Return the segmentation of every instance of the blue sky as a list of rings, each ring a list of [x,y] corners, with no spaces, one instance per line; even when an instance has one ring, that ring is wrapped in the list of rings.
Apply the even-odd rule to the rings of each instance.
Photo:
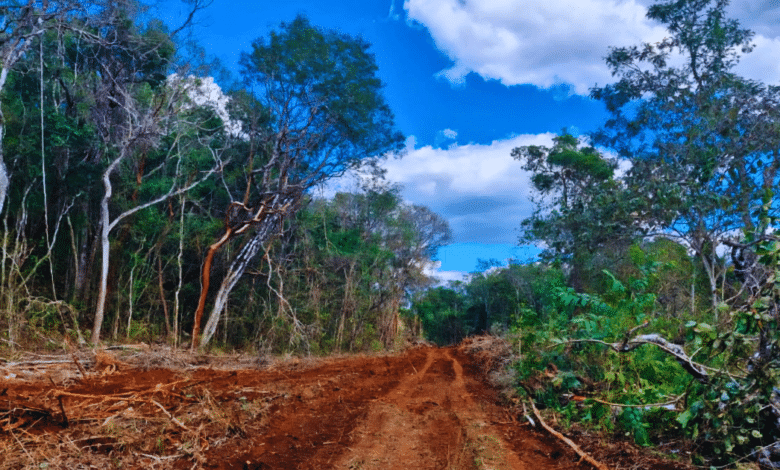
[[[509,154],[514,147],[528,144],[550,145],[552,137],[564,127],[582,135],[597,128],[607,116],[601,103],[586,98],[590,87],[612,81],[603,59],[609,47],[659,41],[667,34],[663,27],[644,18],[648,1],[590,0],[323,0],[256,1],[216,0],[201,15],[193,32],[208,54],[218,57],[227,69],[237,73],[240,53],[249,50],[252,40],[303,13],[316,25],[363,37],[372,44],[387,100],[395,114],[398,127],[408,137],[406,157],[386,162],[387,178],[403,185],[403,196],[407,201],[428,206],[450,222],[454,242],[440,251],[438,274],[442,279],[457,279],[476,268],[478,258],[529,259],[537,250],[517,246],[519,222],[533,212],[528,178]],[[730,5],[730,14],[755,31],[755,51],[744,59],[737,70],[743,75],[774,84],[780,83],[780,2],[763,0],[739,0]],[[186,11],[186,5],[174,0],[160,0],[157,13],[173,25]],[[334,187],[349,187],[348,179]]]

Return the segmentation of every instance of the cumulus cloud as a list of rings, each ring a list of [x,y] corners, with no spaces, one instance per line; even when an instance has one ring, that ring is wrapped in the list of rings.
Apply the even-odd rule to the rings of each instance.
[[[756,35],[753,39],[753,43],[755,47],[752,52],[743,56],[736,68],[737,73],[745,77],[755,80],[774,85],[780,85],[780,37],[768,38],[762,35]]]
[[[437,270],[435,271],[427,272],[426,275],[433,278],[437,280],[437,285],[446,286],[453,281],[462,281],[467,282],[470,276],[468,272],[460,271],[445,271]]]
[[[456,85],[462,85],[467,75],[473,72],[487,79],[495,79],[506,85],[529,84],[542,88],[586,95],[590,87],[614,82],[604,61],[610,46],[627,46],[647,42],[656,42],[669,35],[664,26],[646,19],[647,6],[655,2],[648,0],[564,0],[553,2],[545,0],[405,0],[404,5],[408,19],[427,28],[439,49],[453,61],[453,65],[436,75]],[[736,71],[747,77],[774,84],[780,83],[780,7],[776,1],[758,0],[737,0],[729,8],[728,13],[756,32],[754,52],[745,58]]]
[[[426,268],[443,282],[450,280],[461,280],[464,274],[476,268],[476,259],[496,258],[504,262],[509,258],[524,260],[535,257],[537,251],[517,246],[520,221],[533,213],[534,205],[530,198],[531,191],[530,174],[521,169],[522,164],[511,157],[511,152],[515,147],[531,145],[552,146],[555,133],[519,135],[483,145],[475,144],[462,145],[454,144],[448,148],[429,146],[417,148],[414,137],[407,138],[407,154],[401,159],[391,159],[382,163],[388,184],[401,184],[403,198],[416,204],[425,205],[447,220],[452,230],[452,243],[439,251],[439,259],[445,267],[437,262]],[[359,191],[360,176],[354,172],[330,182],[314,194],[320,197],[331,197],[338,191]]]
[[[441,132],[443,136],[449,139],[456,139],[458,135],[457,131],[447,128],[449,129],[445,129]]]
[[[732,0],[727,9],[727,13],[730,17],[738,19],[743,26],[752,30],[757,34],[769,38],[774,38],[780,35],[780,3],[775,0]]]
[[[640,41],[658,41],[664,37],[665,29],[645,19],[646,8],[632,0],[574,0],[551,2],[543,0],[406,0],[404,4],[408,18],[426,26],[438,47],[452,59],[455,65],[440,74],[455,84],[461,82],[468,73],[474,72],[487,79],[496,79],[507,85],[530,84],[545,88],[563,84],[571,84],[573,93],[584,94],[596,83],[602,84],[612,81],[603,59],[611,45],[635,44]]]
[[[446,285],[451,281],[462,281],[468,277],[468,273],[464,271],[445,271],[441,270],[441,261],[434,261],[425,266],[423,271],[426,276],[436,279],[436,285]]]
[[[458,136],[458,132],[452,129],[447,128],[437,132],[433,144],[435,148],[449,142],[450,143],[455,140]]]
[[[198,106],[204,106],[212,108],[224,123],[225,129],[228,133],[234,136],[240,136],[242,132],[241,122],[231,119],[227,107],[231,98],[224,94],[220,86],[215,82],[213,77],[199,77],[191,76],[183,77],[175,73],[167,77],[168,85],[176,87],[182,87],[191,101]]]
[[[453,242],[507,243],[516,244],[518,235],[517,230],[520,220],[533,212],[533,206],[529,199],[530,177],[511,156],[511,149],[526,145],[552,145],[553,133],[535,135],[520,135],[504,140],[495,141],[487,145],[454,145],[445,149],[426,146],[419,148],[408,148],[408,153],[403,159],[385,161],[386,176],[388,180],[402,184],[404,198],[430,207],[449,222],[453,232]]]

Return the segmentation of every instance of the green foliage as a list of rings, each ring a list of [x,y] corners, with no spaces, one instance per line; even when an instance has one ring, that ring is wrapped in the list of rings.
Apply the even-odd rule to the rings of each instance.
[[[707,277],[711,309],[730,295],[728,283],[735,281],[729,273],[728,261],[716,248],[735,232],[741,231],[755,238],[765,235],[767,228],[757,217],[756,210],[780,183],[780,167],[776,150],[780,144],[776,130],[780,109],[776,88],[737,76],[733,70],[740,56],[752,48],[750,41],[754,34],[726,16],[727,0],[681,0],[660,2],[648,9],[648,16],[665,24],[671,35],[658,43],[613,48],[606,61],[619,82],[592,90],[593,97],[603,101],[612,115],[601,130],[592,136],[595,143],[609,147],[632,163],[623,180],[626,200],[636,201],[632,210],[637,222],[654,231],[672,234],[682,239],[697,253]],[[779,204],[774,200],[770,206],[776,211]],[[672,59],[678,53],[682,60]]]
[[[280,30],[271,32],[268,38],[261,38],[253,42],[252,51],[241,55],[242,76],[251,84],[263,90],[256,96],[261,105],[271,113],[267,125],[261,132],[275,134],[284,139],[270,144],[282,147],[275,150],[296,161],[296,165],[288,170],[294,181],[304,181],[307,187],[340,173],[365,159],[400,151],[403,146],[403,136],[394,129],[393,115],[380,93],[382,84],[376,74],[377,68],[373,55],[368,51],[370,45],[361,39],[313,26],[304,16],[298,16],[291,22],[282,24]]]
[[[421,321],[426,338],[438,344],[454,344],[470,334],[489,331],[517,335],[522,346],[549,322],[554,321],[554,299],[556,295],[556,289],[564,285],[564,276],[560,269],[549,266],[511,263],[509,266],[491,269],[481,273],[472,273],[468,282],[450,282],[448,287],[436,287],[420,293],[413,299],[411,313]]]
[[[589,276],[588,266],[594,263],[594,254],[620,253],[624,246],[631,243],[631,238],[642,231],[632,224],[637,201],[625,195],[624,189],[614,177],[617,162],[607,158],[592,146],[584,145],[580,140],[565,131],[554,139],[554,147],[527,146],[513,149],[512,156],[523,163],[523,169],[532,173],[531,180],[539,196],[533,215],[521,222],[521,243],[543,243],[546,247],[541,256],[542,260],[569,263],[571,267],[570,278],[575,287],[583,289]],[[615,263],[605,261],[605,267]]]
[[[467,296],[456,288],[438,287],[428,289],[419,294],[414,300],[411,311],[413,315],[420,319],[426,339],[440,345],[456,344],[473,331],[473,325],[467,316],[466,302]]]
[[[637,269],[639,276],[623,279],[605,271],[602,293],[579,293],[568,287],[558,288],[558,316],[572,317],[565,328],[556,329],[548,326],[533,337],[534,345],[528,348],[515,366],[518,379],[540,404],[556,410],[564,423],[578,421],[603,430],[632,436],[637,444],[650,445],[667,439],[683,437],[696,441],[699,448],[699,461],[719,465],[732,462],[757,448],[775,442],[780,435],[771,403],[775,403],[780,359],[777,348],[777,300],[780,296],[780,288],[771,276],[758,297],[747,304],[724,307],[719,315],[729,315],[728,328],[720,329],[703,320],[678,320],[656,314],[657,300],[651,289],[657,288],[669,272],[669,266],[652,261]],[[706,365],[708,373],[704,379],[696,380],[665,349],[648,344],[618,352],[605,348],[606,343],[617,349],[642,332],[635,328],[641,325],[641,330],[647,329],[686,344],[684,349],[692,360]],[[780,257],[780,243],[773,239],[758,243],[756,250],[763,265],[777,268]],[[600,400],[568,401],[570,395],[591,396]],[[646,260],[647,253],[635,252],[635,258]],[[624,405],[610,408],[606,403]]]
[[[394,128],[393,117],[382,96],[375,60],[366,41],[317,27],[301,17],[273,32],[266,43],[260,39],[244,58],[246,82],[269,86],[232,92],[227,122],[210,105],[198,106],[186,92],[206,80],[173,69],[180,59],[176,43],[160,20],[143,22],[133,2],[97,2],[60,19],[69,25],[29,36],[30,48],[10,73],[1,97],[5,129],[2,149],[12,182],[4,208],[8,258],[3,260],[0,293],[3,335],[29,319],[39,328],[65,328],[60,315],[25,309],[27,296],[66,300],[79,308],[72,315],[87,326],[92,321],[100,262],[100,202],[105,190],[102,176],[110,161],[124,155],[110,177],[112,196],[108,202],[109,219],[201,178],[218,158],[222,164],[218,175],[185,195],[172,197],[121,220],[111,232],[107,319],[118,338],[126,333],[131,300],[133,315],[127,334],[132,338],[159,339],[164,328],[178,326],[170,338],[177,342],[183,329],[190,328],[197,299],[203,253],[224,231],[225,208],[237,200],[250,205],[279,189],[278,181],[292,181],[284,196],[302,197],[306,188],[369,159],[401,150],[404,138]],[[218,334],[226,345],[265,344],[272,350],[294,349],[325,352],[335,349],[374,349],[391,345],[404,329],[397,317],[408,296],[428,283],[423,266],[450,234],[444,222],[425,207],[402,204],[396,193],[379,189],[362,195],[339,195],[334,202],[313,203],[302,217],[285,219],[283,240],[267,246],[266,256],[248,268],[253,274],[236,286],[237,301]],[[243,240],[234,240],[217,255],[211,268],[216,278],[225,272]],[[273,166],[263,174],[257,170],[271,161],[278,149],[288,166]],[[224,127],[241,124],[242,138]],[[181,82],[167,77],[178,71]]]
[[[285,340],[300,327],[301,341],[298,347],[319,353],[347,350],[351,351],[393,347],[405,328],[413,328],[416,323],[415,317],[402,311],[402,307],[414,293],[429,285],[429,280],[422,271],[432,251],[447,239],[449,232],[445,222],[425,208],[403,204],[397,190],[375,187],[360,193],[338,193],[330,200],[312,199],[297,215],[286,242],[277,246],[270,273],[267,286],[278,291],[284,289],[285,303],[271,292],[257,291],[267,300],[259,314],[262,324],[258,327],[259,334],[265,338],[263,347],[273,350],[283,350],[289,347]],[[283,307],[288,313],[280,316],[279,312]]]

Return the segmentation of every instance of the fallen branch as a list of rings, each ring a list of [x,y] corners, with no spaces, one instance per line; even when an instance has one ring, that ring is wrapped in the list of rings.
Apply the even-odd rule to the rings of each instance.
[[[35,460],[30,453],[19,439],[13,432],[14,431],[10,431],[10,433],[14,438],[26,455],[29,459],[34,466],[36,462]]]
[[[522,402],[523,413],[525,417],[533,427],[536,427],[536,423],[535,422],[528,414],[525,402]]]
[[[596,402],[610,406],[626,408],[653,408],[657,407],[664,408],[670,405],[676,404],[682,399],[684,395],[682,395],[674,399],[663,403],[639,404],[626,404],[614,403],[606,401],[596,398],[585,398],[592,400]]]
[[[71,357],[72,357],[74,363],[75,363],[83,378],[87,378],[86,372],[85,371],[81,364],[78,360],[75,354],[76,353],[71,353]]]
[[[63,402],[63,398],[61,395],[57,397],[61,412],[62,412],[62,416],[63,420],[62,421],[63,427],[67,428],[69,424],[69,422]]]
[[[109,346],[102,348],[105,350],[124,350],[145,351],[149,351],[149,346],[143,343],[136,345],[117,345]]]
[[[61,360],[36,360],[13,362],[8,362],[4,364],[4,367],[8,368],[26,366],[49,365],[58,364],[63,364],[72,362],[72,359],[63,359]]]
[[[190,431],[190,429],[186,426],[179,420],[166,410],[161,404],[153,399],[149,401],[156,406],[173,422],[181,428],[186,431]]]
[[[682,347],[669,341],[657,334],[638,335],[631,339],[625,339],[621,342],[617,343],[609,343],[604,341],[592,339],[574,339],[566,341],[566,343],[575,343],[584,342],[602,344],[619,353],[629,352],[645,344],[652,344],[658,347],[665,352],[675,357],[678,363],[691,375],[697,380],[702,383],[708,383],[710,378],[707,370],[716,370],[702,364],[695,362],[687,355]],[[633,329],[632,331],[644,326],[644,324]]]
[[[554,436],[566,444],[571,448],[584,460],[598,470],[609,470],[607,466],[597,461],[584,451],[572,441],[546,424],[532,400],[529,400],[533,413],[539,421],[542,426],[543,427]]]

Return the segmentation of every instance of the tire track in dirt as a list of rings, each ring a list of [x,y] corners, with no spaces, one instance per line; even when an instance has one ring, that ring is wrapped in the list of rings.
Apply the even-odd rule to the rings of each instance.
[[[352,443],[353,430],[368,412],[371,402],[385,395],[418,369],[426,367],[426,356],[424,350],[416,349],[399,358],[350,358],[294,374],[288,373],[274,381],[274,387],[280,391],[289,390],[293,392],[270,408],[266,424],[258,431],[225,446],[207,457],[207,468],[282,469],[328,469]],[[231,456],[227,462],[219,460],[218,454]]]
[[[394,389],[371,405],[365,418],[355,431],[356,443],[333,465],[334,469],[380,469],[397,468],[420,469],[469,469],[473,468],[514,469],[532,468],[520,461],[514,453],[508,450],[498,435],[488,424],[488,419],[466,389],[462,364],[450,354],[449,349],[428,349],[425,366],[415,374],[406,378]]]

